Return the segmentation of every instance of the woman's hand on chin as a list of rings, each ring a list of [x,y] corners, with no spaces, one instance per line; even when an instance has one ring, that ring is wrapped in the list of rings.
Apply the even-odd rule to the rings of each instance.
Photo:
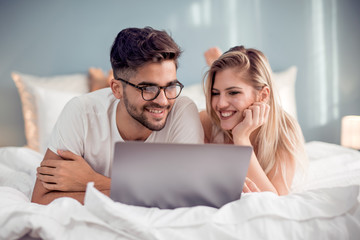
[[[234,144],[243,145],[251,145],[250,138],[251,133],[258,128],[264,124],[268,119],[270,107],[269,105],[263,102],[255,102],[250,106],[244,110],[243,115],[244,116],[243,120],[236,125],[232,130],[233,138],[234,140]]]

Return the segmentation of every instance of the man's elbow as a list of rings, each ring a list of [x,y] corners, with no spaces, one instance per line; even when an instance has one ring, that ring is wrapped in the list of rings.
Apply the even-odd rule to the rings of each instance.
[[[68,192],[54,191],[50,191],[45,193],[39,194],[33,194],[31,202],[40,204],[45,205],[46,205],[50,203],[56,199],[59,198],[65,197],[74,199],[78,201],[79,203],[84,204],[85,192]]]
[[[48,190],[42,186],[41,181],[40,183],[39,179],[36,179],[36,180],[32,195],[31,202],[45,205],[50,203],[52,200],[49,201],[47,193],[49,193],[49,190]]]
[[[49,198],[50,197],[47,193],[41,194],[37,194],[39,193],[34,192],[32,196],[31,202],[39,204],[46,205],[53,201],[55,199]]]

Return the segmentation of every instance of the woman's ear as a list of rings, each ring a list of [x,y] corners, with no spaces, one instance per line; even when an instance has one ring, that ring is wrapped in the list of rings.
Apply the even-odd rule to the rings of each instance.
[[[123,88],[122,83],[118,80],[114,80],[116,79],[112,78],[109,83],[111,88],[114,95],[117,99],[121,99],[123,95]]]
[[[270,90],[268,86],[264,86],[262,89],[262,91],[261,89],[259,93],[260,97],[260,102],[268,102],[268,101],[270,97]]]

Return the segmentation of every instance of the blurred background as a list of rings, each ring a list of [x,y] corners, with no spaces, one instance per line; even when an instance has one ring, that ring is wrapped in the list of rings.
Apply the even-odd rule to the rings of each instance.
[[[87,73],[88,67],[98,67],[106,71],[110,69],[109,54],[111,45],[118,32],[123,28],[148,26],[168,31],[184,51],[180,61],[178,78],[185,86],[201,82],[204,73],[207,69],[203,56],[204,51],[213,46],[219,46],[223,51],[235,45],[243,45],[261,50],[267,56],[274,71],[282,71],[293,65],[297,66],[296,97],[298,119],[307,142],[316,140],[340,144],[341,118],[346,115],[360,115],[360,1],[356,0],[206,0],[184,0],[178,1],[164,0],[142,1],[104,0],[74,1],[70,0],[56,1],[36,0],[26,1],[14,0],[8,1],[0,0],[0,146],[25,146],[24,125],[19,95],[10,74],[13,71],[40,76],[49,76],[78,73]]]

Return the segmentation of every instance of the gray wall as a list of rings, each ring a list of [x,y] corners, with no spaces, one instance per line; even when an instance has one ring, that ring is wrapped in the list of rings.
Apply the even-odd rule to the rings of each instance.
[[[278,71],[283,70],[292,65],[297,65],[298,71],[296,96],[299,121],[307,141],[317,140],[335,143],[340,143],[340,121],[342,116],[350,114],[360,115],[360,47],[360,1],[354,0],[225,0],[192,0],[172,1],[168,0],[148,1],[70,1],[42,1],[38,0],[28,1],[0,1],[0,146],[21,146],[25,144],[22,114],[19,96],[10,76],[11,71],[15,71],[42,76],[76,73],[86,73],[87,69],[93,66],[109,70],[109,49],[117,33],[123,28],[148,26],[169,31],[184,51],[180,64],[178,78],[187,85],[201,81],[206,66],[202,54],[209,47],[216,45],[225,50],[232,46],[241,44],[262,50],[268,57],[273,70]]]

